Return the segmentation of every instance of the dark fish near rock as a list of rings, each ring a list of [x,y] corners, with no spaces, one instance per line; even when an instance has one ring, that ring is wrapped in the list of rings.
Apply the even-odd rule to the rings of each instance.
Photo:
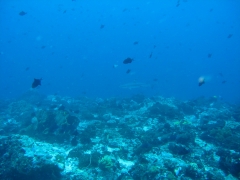
[[[26,12],[22,11],[18,14],[21,16],[23,16],[27,14]]]
[[[36,88],[37,86],[41,85],[41,82],[42,78],[40,79],[35,79],[34,77],[34,80],[32,84],[32,88]]]
[[[123,64],[127,64],[132,63],[133,59],[131,58],[126,58],[123,62]]]
[[[132,71],[129,69],[125,72],[128,74]]]

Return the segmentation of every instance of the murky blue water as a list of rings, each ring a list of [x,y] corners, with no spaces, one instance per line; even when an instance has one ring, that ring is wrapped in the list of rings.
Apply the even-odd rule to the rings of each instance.
[[[83,0],[35,1],[12,0],[8,1],[0,0],[0,53],[0,85],[1,89],[0,98],[10,98],[17,97],[30,90],[34,78],[42,78],[42,86],[33,90],[45,94],[55,94],[71,96],[106,97],[116,96],[123,97],[139,94],[149,96],[158,95],[166,97],[175,97],[179,99],[191,99],[203,96],[216,96],[228,102],[240,102],[240,96],[240,2],[236,0],[207,1],[177,0],[171,1],[89,1]],[[129,57],[135,59],[131,64],[123,64],[123,60]],[[206,83],[198,87],[198,80],[202,75]],[[130,84],[142,84],[136,87]]]

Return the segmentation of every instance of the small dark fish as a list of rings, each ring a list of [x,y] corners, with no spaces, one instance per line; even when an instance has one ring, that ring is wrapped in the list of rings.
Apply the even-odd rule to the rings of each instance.
[[[231,38],[233,35],[234,34],[229,34],[227,38]]]
[[[152,58],[152,51],[149,56],[149,58]]]
[[[29,67],[27,67],[26,66],[25,71],[27,71],[31,68]]]
[[[64,14],[68,11],[66,10],[64,10],[63,13]]]
[[[201,86],[206,82],[203,81],[201,82],[199,82],[199,86]]]
[[[228,81],[224,80],[223,79],[222,84],[224,84]]]
[[[208,58],[211,58],[212,56],[212,54],[210,52],[208,55]]]
[[[35,79],[34,77],[34,80],[32,84],[32,88],[36,88],[37,86],[41,85],[41,82],[42,78],[40,79]]]
[[[158,46],[154,45],[154,49],[155,48]]]
[[[133,59],[131,58],[126,58],[123,62],[123,64],[127,64],[132,63]]]
[[[136,45],[140,42],[136,41],[132,44]]]
[[[125,72],[128,74],[132,71],[129,69]]]
[[[102,24],[100,27],[100,29],[102,29],[106,26]]]
[[[23,16],[27,14],[27,13],[23,11],[22,11],[18,13],[20,14],[18,15]]]
[[[178,0],[177,3],[176,7],[179,7],[180,3],[180,0]]]
[[[46,47],[44,44],[41,48],[41,49],[45,49]]]
[[[223,74],[221,73],[218,74],[222,77],[223,77]]]

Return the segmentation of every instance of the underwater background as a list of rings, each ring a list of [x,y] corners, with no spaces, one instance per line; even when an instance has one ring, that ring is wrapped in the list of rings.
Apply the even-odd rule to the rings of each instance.
[[[181,0],[161,1],[91,1],[79,0],[73,1],[69,0],[57,1],[31,1],[15,0],[7,1],[1,0],[1,32],[0,36],[1,66],[1,77],[0,81],[1,89],[1,98],[10,98],[19,96],[30,89],[33,78],[42,78],[42,86],[37,91],[44,94],[60,94],[75,97],[85,94],[90,97],[126,96],[141,93],[147,96],[160,95],[167,97],[174,97],[185,100],[203,96],[217,96],[229,102],[239,102],[240,82],[240,34],[240,2],[236,0],[228,1],[224,0],[216,1],[185,1]],[[119,86],[129,83],[143,83],[149,85],[145,88],[124,89]],[[201,75],[206,78],[206,83],[198,88],[198,79]],[[126,65],[121,62],[128,57],[135,59],[132,63]],[[22,10],[26,15],[18,15]],[[130,74],[125,72],[130,69]],[[114,64],[118,67],[113,68]]]
[[[0,179],[7,180],[140,180],[189,180],[194,179],[203,180],[240,180],[240,31],[240,0],[234,0],[133,0],[129,1],[123,0],[40,0],[0,0],[0,165]]]

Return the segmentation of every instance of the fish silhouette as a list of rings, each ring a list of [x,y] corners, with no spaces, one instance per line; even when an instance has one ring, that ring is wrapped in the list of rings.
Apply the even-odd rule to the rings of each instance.
[[[40,79],[35,79],[34,77],[34,80],[32,84],[32,88],[36,88],[37,86],[41,85],[41,82],[42,78]]]
[[[200,77],[198,81],[200,83],[197,85],[202,86],[204,83],[205,85],[205,78],[204,77]]]
[[[124,60],[123,63],[123,64],[127,64],[132,63],[133,59],[132,58],[128,58]]]
[[[234,34],[229,34],[227,38],[231,38],[233,35]]]
[[[23,11],[22,11],[18,13],[20,14],[18,15],[23,16],[27,14],[27,13]]]

